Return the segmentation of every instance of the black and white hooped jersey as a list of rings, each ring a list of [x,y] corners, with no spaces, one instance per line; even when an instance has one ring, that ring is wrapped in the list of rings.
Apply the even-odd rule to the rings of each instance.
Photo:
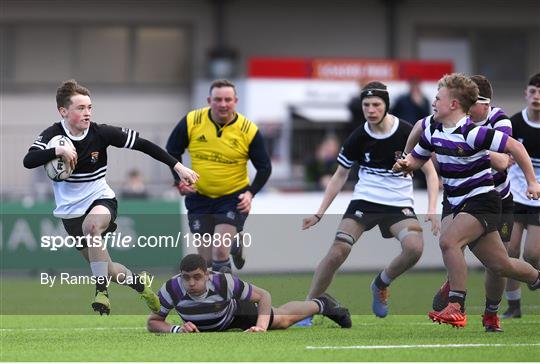
[[[488,150],[496,152],[503,152],[509,136],[500,131],[481,126],[477,126],[467,117],[463,117],[453,128],[445,128],[442,123],[433,123],[424,130],[419,142],[412,151],[412,155],[416,158],[426,160],[430,158],[432,152],[435,152],[439,167],[439,171],[442,178],[445,192],[449,202],[454,210],[460,206],[469,198],[495,189]]]
[[[253,288],[251,284],[243,281],[229,273],[216,273],[211,275],[210,278],[206,283],[206,293],[198,297],[193,297],[189,294],[184,286],[180,275],[175,276],[170,279],[162,286],[158,292],[158,296],[160,301],[160,316],[166,317],[172,309],[175,309],[184,322],[190,321],[194,323],[200,331],[222,331],[227,329],[232,321],[237,307],[237,301],[250,301]]]
[[[394,122],[390,131],[384,135],[375,134],[369,128],[369,124],[366,122],[354,131],[345,142],[338,156],[338,163],[345,168],[349,169],[353,166],[354,162],[358,162],[360,167],[358,174],[359,180],[356,185],[353,194],[353,200],[362,200],[385,205],[403,207],[414,207],[412,178],[401,173],[392,172],[392,168],[397,159],[401,158],[408,137],[413,127],[409,123],[394,117]]]
[[[513,130],[513,137],[523,144],[529,155],[534,169],[537,181],[540,181],[540,123],[529,120],[525,109],[520,112],[512,116],[511,119]],[[540,207],[540,200],[530,200],[526,197],[527,185],[524,174],[518,165],[514,164],[509,171],[509,176],[511,180],[511,191],[513,195],[514,201],[524,205]]]
[[[45,129],[36,139],[29,149],[46,149],[49,141],[55,136],[60,135],[66,136],[73,142],[78,157],[75,169],[69,178],[60,182],[52,182],[54,191],[56,206],[53,215],[63,218],[73,218],[82,216],[95,200],[105,198],[114,198],[115,194],[105,180],[107,169],[107,147],[112,145],[121,148],[132,148],[139,134],[131,129],[110,126],[105,124],[98,124],[91,122],[89,128],[80,136],[72,136],[63,120]]]

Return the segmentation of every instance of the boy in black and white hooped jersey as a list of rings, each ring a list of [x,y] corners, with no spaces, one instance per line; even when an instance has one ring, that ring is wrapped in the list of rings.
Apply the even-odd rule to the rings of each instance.
[[[423,252],[423,240],[422,231],[414,211],[412,178],[401,173],[392,172],[392,167],[396,160],[401,158],[411,127],[410,123],[388,114],[389,104],[389,97],[386,85],[380,82],[370,82],[363,88],[360,96],[366,122],[356,129],[346,140],[338,157],[339,166],[328,184],[321,204],[316,214],[304,219],[302,229],[306,229],[318,223],[346,181],[351,167],[356,161],[360,165],[358,182],[355,187],[352,199],[337,230],[334,241],[327,254],[319,264],[314,275],[308,298],[316,297],[326,291],[332,281],[334,274],[348,256],[353,246],[363,233],[378,225],[384,238],[396,237],[401,244],[402,252],[372,281],[371,288],[373,297],[372,310],[377,317],[385,317],[388,313],[387,296],[391,282],[416,264]],[[429,211],[426,219],[431,220],[434,234],[438,233],[439,223],[435,215],[438,190],[438,180],[436,172],[432,164],[428,162],[423,170],[426,176],[429,198]]]
[[[524,193],[528,186],[523,172],[516,164],[510,168],[511,188],[515,204],[514,210],[515,218],[514,226],[509,247],[509,255],[518,258],[521,252],[521,241],[525,230],[527,230],[523,252],[523,259],[539,269],[540,261],[540,201],[531,200],[527,199]],[[526,108],[511,117],[514,134],[514,138],[523,144],[530,156],[537,181],[540,181],[540,72],[531,77],[525,90]],[[503,314],[503,318],[521,318],[521,310],[520,306],[521,294],[519,281],[507,280],[506,295],[509,307],[507,311]]]
[[[69,235],[76,237],[90,237],[92,245],[85,239],[81,240],[82,244],[77,248],[89,263],[92,273],[96,280],[96,293],[92,308],[102,314],[110,314],[110,304],[106,283],[109,276],[114,282],[134,282],[128,286],[139,292],[151,310],[159,311],[159,303],[156,295],[151,291],[146,273],[136,275],[123,265],[112,261],[105,247],[101,246],[101,236],[116,229],[117,203],[114,193],[105,180],[107,169],[107,147],[112,146],[137,150],[149,155],[174,169],[182,179],[189,183],[195,183],[199,175],[184,166],[155,144],[142,138],[134,130],[95,123],[91,121],[92,106],[89,91],[74,80],[67,80],[59,87],[56,94],[57,106],[62,119],[43,131],[32,144],[23,161],[25,168],[35,168],[59,157],[69,164],[73,172],[65,181],[53,182],[56,207],[54,215],[62,219],[65,228]],[[47,148],[48,142],[57,135],[67,136],[74,146],[69,145]],[[131,281],[122,277],[132,277]]]
[[[433,105],[434,109],[434,118],[440,122],[431,124],[423,133],[419,142],[407,157],[396,162],[394,171],[410,172],[420,167],[431,158],[431,153],[435,152],[445,192],[453,214],[453,219],[448,227],[441,235],[440,246],[450,282],[449,303],[441,312],[431,311],[428,316],[434,321],[460,327],[466,326],[465,303],[467,268],[462,249],[469,244],[469,248],[489,270],[500,276],[511,277],[528,283],[532,290],[540,288],[540,272],[529,264],[509,257],[497,231],[500,222],[501,206],[501,198],[494,185],[488,151],[510,153],[525,172],[527,180],[527,196],[532,199],[538,199],[540,195],[540,185],[534,178],[534,172],[526,151],[521,144],[503,132],[475,125],[466,114],[469,109],[478,100],[478,87],[473,81],[461,74],[445,75],[439,82],[439,89]]]

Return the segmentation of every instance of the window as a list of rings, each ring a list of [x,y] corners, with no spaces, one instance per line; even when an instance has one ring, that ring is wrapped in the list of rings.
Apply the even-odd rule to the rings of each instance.
[[[175,26],[81,25],[6,24],[0,26],[0,73],[6,87],[28,85],[34,86],[56,84],[65,79],[74,78],[84,83],[97,83],[122,86],[137,84],[160,86],[188,86],[190,82],[189,57],[192,53],[189,48],[190,33],[185,27]]]
[[[185,32],[178,29],[145,27],[137,30],[135,38],[136,50],[134,60],[135,64],[134,75],[136,82],[149,83],[147,82],[162,83],[186,83],[188,80],[186,49],[187,45]]]

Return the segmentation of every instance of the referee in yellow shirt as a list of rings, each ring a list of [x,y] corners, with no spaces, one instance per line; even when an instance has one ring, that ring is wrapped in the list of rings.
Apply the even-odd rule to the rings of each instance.
[[[190,186],[177,179],[174,180],[181,194],[186,196],[185,202],[191,234],[211,234],[215,240],[210,247],[199,247],[198,252],[211,264],[214,271],[231,270],[230,254],[237,269],[241,269],[245,262],[243,255],[243,245],[241,239],[234,240],[243,231],[243,226],[250,210],[252,198],[266,183],[271,173],[271,162],[265,148],[263,138],[256,125],[236,111],[238,100],[234,83],[226,80],[216,80],[211,85],[207,101],[209,106],[189,112],[176,126],[169,137],[166,148],[169,153],[180,161],[186,148],[190,153],[192,164],[191,168],[201,176],[195,186]],[[250,185],[247,164],[250,159],[257,171],[255,178]],[[228,244],[232,239],[234,244]]]

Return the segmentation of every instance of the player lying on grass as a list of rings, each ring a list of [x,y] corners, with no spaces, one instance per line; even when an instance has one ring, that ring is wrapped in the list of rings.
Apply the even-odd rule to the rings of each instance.
[[[161,307],[158,314],[151,314],[148,318],[147,327],[150,332],[163,333],[188,333],[224,331],[230,329],[241,329],[247,332],[264,332],[270,329],[285,329],[297,322],[309,316],[316,314],[321,314],[331,319],[343,328],[350,328],[352,325],[349,311],[330,296],[325,294],[310,300],[289,302],[277,308],[271,307],[271,295],[267,291],[249,283],[243,281],[229,273],[208,272],[206,260],[199,254],[190,254],[183,258],[180,264],[180,274],[174,276],[165,283],[158,292]],[[166,323],[166,317],[172,309],[176,310],[185,324],[179,326]]]
[[[56,93],[57,107],[62,120],[45,129],[35,140],[25,157],[23,163],[26,168],[35,168],[46,164],[57,157],[61,157],[73,172],[66,180],[53,183],[56,206],[53,215],[61,218],[66,231],[71,237],[90,237],[92,244],[88,244],[88,239],[81,239],[81,245],[76,247],[90,266],[93,275],[96,279],[96,290],[92,308],[101,314],[110,314],[110,304],[107,286],[107,277],[111,277],[113,282],[122,283],[134,282],[127,285],[138,292],[152,311],[157,311],[159,307],[158,299],[150,287],[146,274],[136,275],[125,266],[112,260],[100,237],[116,230],[117,204],[114,191],[108,185],[105,178],[107,170],[107,147],[112,146],[137,150],[146,154],[174,169],[180,178],[189,184],[197,182],[198,174],[183,165],[161,148],[149,141],[140,137],[138,131],[91,122],[92,106],[89,90],[71,79],[62,83]],[[74,144],[49,149],[48,144],[51,139],[59,135],[67,137]]]

